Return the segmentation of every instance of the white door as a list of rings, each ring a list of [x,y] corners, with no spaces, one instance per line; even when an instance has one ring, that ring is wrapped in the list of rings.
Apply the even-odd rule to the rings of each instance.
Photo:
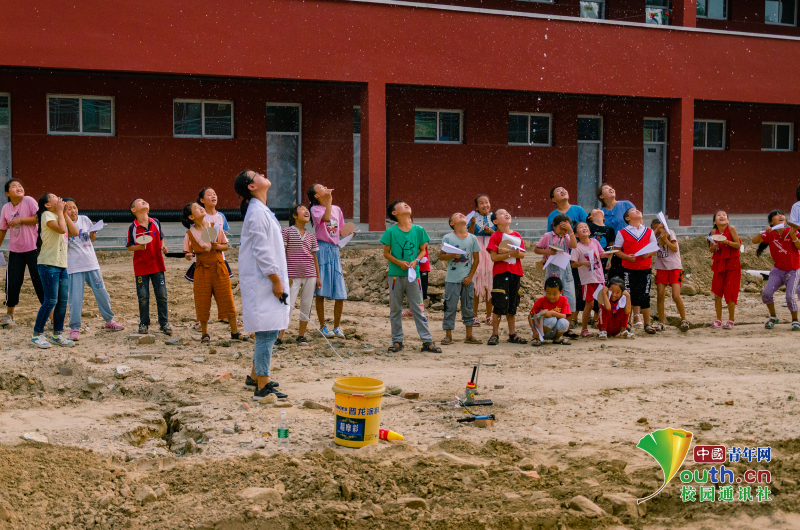
[[[10,122],[10,95],[6,93],[0,93],[0,187],[4,187],[5,183],[12,178],[11,165],[11,145]],[[4,192],[0,197],[0,205],[4,204],[8,200]]]
[[[268,191],[267,204],[275,213],[286,214],[290,208],[302,201],[301,153],[302,149],[301,131],[302,127],[301,104],[267,103],[267,176],[272,185]]]
[[[648,215],[654,215],[665,210],[666,180],[666,143],[667,119],[644,119],[644,158],[643,181],[643,214]]]
[[[596,188],[602,183],[602,134],[603,122],[601,116],[578,116],[578,176],[577,181],[578,192],[577,203],[588,212],[597,207]]]
[[[353,187],[354,191],[353,204],[353,218],[360,221],[360,153],[361,149],[360,134],[360,126],[361,122],[360,109],[360,105],[353,108],[353,155],[354,159],[353,168],[354,173],[353,178]]]

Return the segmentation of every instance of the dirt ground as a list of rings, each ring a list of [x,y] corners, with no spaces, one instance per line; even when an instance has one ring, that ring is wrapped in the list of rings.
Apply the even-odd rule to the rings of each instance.
[[[787,308],[777,303],[781,322],[770,332],[762,327],[767,313],[759,298],[763,280],[745,276],[734,330],[711,330],[710,263],[702,238],[682,242],[686,282],[684,298],[693,329],[684,335],[673,327],[652,337],[639,332],[634,340],[585,338],[569,346],[485,345],[491,331],[485,324],[475,331],[483,346],[463,344],[464,328],[458,322],[454,336],[459,340],[439,354],[423,354],[411,320],[405,320],[407,350],[395,355],[385,351],[390,342],[384,263],[377,250],[346,249],[343,257],[352,300],[345,304],[343,324],[348,339],[332,341],[336,350],[356,372],[421,395],[422,404],[384,396],[381,424],[405,435],[405,440],[354,450],[333,444],[333,380],[352,373],[320,337],[312,337],[308,348],[289,343],[275,350],[273,377],[290,398],[275,404],[259,404],[242,384],[251,362],[252,344],[229,342],[225,323],[211,324],[212,344],[204,347],[193,327],[194,305],[184,260],[168,259],[167,277],[171,323],[185,344],[171,345],[157,332],[154,344],[138,344],[127,337],[136,331],[138,315],[130,255],[108,252],[99,257],[114,309],[126,331],[105,333],[92,295],[87,290],[81,339],[73,348],[36,349],[28,343],[37,306],[30,283],[26,283],[14,330],[0,330],[0,529],[209,528],[225,529],[374,528],[587,529],[591,528],[800,529],[800,407],[797,402],[800,334],[789,331]],[[772,471],[772,502],[681,502],[677,477],[657,497],[636,508],[635,500],[659,489],[664,477],[654,459],[635,446],[642,436],[667,426],[693,431],[696,443],[772,447],[771,463],[732,464],[738,475],[749,467]],[[455,423],[465,413],[453,403],[480,361],[479,398],[491,398],[495,404],[480,410],[498,417],[491,429]],[[432,251],[430,326],[437,342],[443,337],[439,305],[444,277]],[[541,273],[526,259],[522,307],[526,312],[541,289]],[[746,249],[742,268],[768,270],[772,261]],[[287,410],[291,431],[288,443],[277,442],[277,425],[281,410]],[[25,433],[48,438],[46,443],[23,440]],[[120,364],[132,369],[123,379],[114,376]],[[598,511],[574,500],[578,495],[598,505]],[[110,357],[107,365],[93,362],[100,353]],[[674,324],[675,306],[668,299],[667,312]],[[226,371],[233,377],[214,383],[215,376]],[[286,337],[296,336],[296,315]],[[683,469],[702,468],[687,458]],[[235,251],[228,258],[236,271]]]

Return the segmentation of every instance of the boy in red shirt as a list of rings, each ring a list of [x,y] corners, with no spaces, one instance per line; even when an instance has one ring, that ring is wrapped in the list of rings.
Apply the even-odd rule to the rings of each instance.
[[[508,343],[524,344],[528,341],[518,336],[515,329],[515,317],[520,300],[519,295],[520,282],[523,272],[521,261],[525,255],[525,247],[521,234],[508,228],[513,217],[505,210],[500,209],[491,214],[491,221],[497,226],[497,230],[491,236],[486,247],[490,254],[493,264],[493,282],[492,295],[493,314],[498,316],[492,320],[493,332],[487,344],[496,346],[499,342],[499,327],[502,314],[506,316],[509,329]]]
[[[553,340],[554,344],[571,345],[570,339],[562,335],[569,329],[569,322],[568,318],[571,314],[569,302],[563,294],[563,283],[559,277],[548,277],[545,282],[545,295],[536,300],[530,312],[528,319],[534,334],[532,345],[538,346],[544,342],[539,338],[536,326],[535,319],[542,319],[542,339],[547,340]]]
[[[152,282],[157,304],[158,318],[161,331],[168,335],[172,335],[172,330],[168,320],[167,294],[165,280],[165,267],[163,255],[167,253],[167,248],[163,240],[163,235],[159,221],[149,217],[149,204],[142,199],[136,199],[131,203],[130,208],[135,218],[134,222],[129,226],[127,240],[127,250],[133,252],[133,262],[139,307],[140,321],[138,331],[141,335],[148,333],[150,323],[149,304],[149,282]]]
[[[626,290],[630,293],[634,318],[634,326],[643,328],[649,335],[656,332],[650,321],[650,291],[652,276],[651,268],[652,264],[652,258],[658,250],[657,240],[653,230],[644,225],[642,212],[634,208],[631,208],[624,213],[624,219],[628,224],[616,234],[615,247],[619,249],[617,255],[622,261]],[[637,256],[637,252],[647,249],[652,247],[653,251]]]

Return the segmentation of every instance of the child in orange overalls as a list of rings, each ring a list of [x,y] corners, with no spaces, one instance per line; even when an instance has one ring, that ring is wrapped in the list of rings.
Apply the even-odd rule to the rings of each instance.
[[[184,241],[184,250],[187,260],[191,260],[193,252],[196,257],[196,264],[193,287],[197,319],[200,323],[202,336],[201,343],[210,343],[210,337],[207,330],[210,313],[212,295],[216,299],[220,319],[228,318],[230,326],[232,340],[248,340],[248,336],[238,332],[236,313],[230,279],[222,252],[228,249],[228,240],[221,226],[217,228],[205,221],[206,210],[194,201],[183,208],[182,223],[188,229]],[[211,243],[203,241],[202,233],[208,228],[213,228],[217,235]]]

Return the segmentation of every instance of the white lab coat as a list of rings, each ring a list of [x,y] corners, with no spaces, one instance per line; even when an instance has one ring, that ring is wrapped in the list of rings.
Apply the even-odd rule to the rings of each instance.
[[[289,292],[288,272],[284,244],[279,223],[272,211],[258,199],[253,198],[250,201],[241,230],[239,256],[239,274],[243,311],[243,327],[246,332],[269,331],[286,329],[289,325],[290,307],[281,303],[272,293],[272,282],[268,276],[272,274],[279,274],[285,291]]]

